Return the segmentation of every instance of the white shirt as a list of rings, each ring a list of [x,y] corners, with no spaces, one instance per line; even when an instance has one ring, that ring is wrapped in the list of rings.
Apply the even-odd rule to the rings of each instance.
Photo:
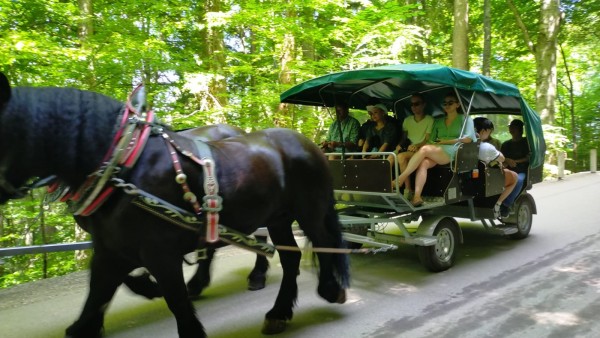
[[[490,143],[486,142],[482,142],[480,143],[479,152],[479,159],[487,164],[492,161],[496,160],[499,157],[500,153],[495,147],[495,146]]]

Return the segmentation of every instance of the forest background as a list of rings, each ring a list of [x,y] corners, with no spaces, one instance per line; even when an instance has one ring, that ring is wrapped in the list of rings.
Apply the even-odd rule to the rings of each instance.
[[[332,72],[398,63],[433,63],[466,69],[516,84],[526,99],[541,114],[548,148],[547,166],[552,168],[558,151],[568,153],[567,168],[572,171],[585,170],[589,165],[589,151],[599,146],[599,104],[600,0],[402,0],[386,1],[364,0],[251,0],[164,1],[143,0],[0,0],[0,67],[14,86],[68,86],[100,92],[124,101],[136,84],[146,83],[150,104],[161,119],[177,129],[216,123],[232,124],[249,131],[271,127],[294,128],[317,142],[322,140],[332,118],[332,113],[320,108],[285,105],[279,102],[279,94],[297,83]],[[32,191],[27,198],[11,202],[0,208],[0,247],[81,241],[87,239],[61,204],[43,203],[44,189]],[[0,257],[0,288],[32,280],[59,275],[87,267],[89,251]]]

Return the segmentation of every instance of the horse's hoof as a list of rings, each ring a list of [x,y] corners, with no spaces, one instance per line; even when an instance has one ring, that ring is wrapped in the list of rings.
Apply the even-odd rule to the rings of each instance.
[[[337,297],[336,303],[340,304],[344,304],[346,301],[346,293],[345,289],[343,289],[339,291],[338,298]]]
[[[187,285],[188,298],[191,300],[197,300],[201,298],[201,295],[204,289],[210,284],[210,280],[201,280],[203,281],[196,283],[191,282],[193,281],[189,281]]]
[[[249,278],[248,281],[248,290],[253,291],[260,290],[264,288],[265,288],[266,282],[266,277],[262,276],[263,277],[253,278]]]
[[[269,335],[272,334],[277,334],[282,332],[286,330],[285,329],[287,324],[286,320],[274,319],[267,319],[269,318],[265,319],[261,333]]]

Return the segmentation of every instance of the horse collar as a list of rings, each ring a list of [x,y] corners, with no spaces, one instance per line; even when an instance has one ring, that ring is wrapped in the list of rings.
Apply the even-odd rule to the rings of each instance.
[[[74,215],[89,216],[103,204],[114,191],[114,187],[106,184],[116,175],[134,167],[150,135],[155,118],[152,110],[145,111],[141,105],[133,108],[132,98],[143,90],[143,86],[138,86],[130,96],[119,119],[119,126],[109,149],[104,157],[102,166],[95,172],[89,175],[87,180],[75,191],[59,182],[49,187],[50,196],[49,201],[59,200],[69,203],[69,208]]]

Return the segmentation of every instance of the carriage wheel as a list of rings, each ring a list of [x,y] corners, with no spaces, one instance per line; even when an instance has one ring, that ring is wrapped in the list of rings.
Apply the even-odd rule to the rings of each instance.
[[[458,238],[458,226],[455,220],[451,218],[443,218],[436,227],[433,234],[437,239],[435,246],[418,246],[418,254],[422,264],[429,270],[433,272],[440,272],[449,269],[452,265],[453,267],[456,256],[456,247]]]
[[[517,209],[516,220],[517,221],[515,225],[517,229],[516,233],[509,235],[510,239],[523,239],[529,236],[532,224],[532,208],[530,202],[524,197],[519,204]]]

